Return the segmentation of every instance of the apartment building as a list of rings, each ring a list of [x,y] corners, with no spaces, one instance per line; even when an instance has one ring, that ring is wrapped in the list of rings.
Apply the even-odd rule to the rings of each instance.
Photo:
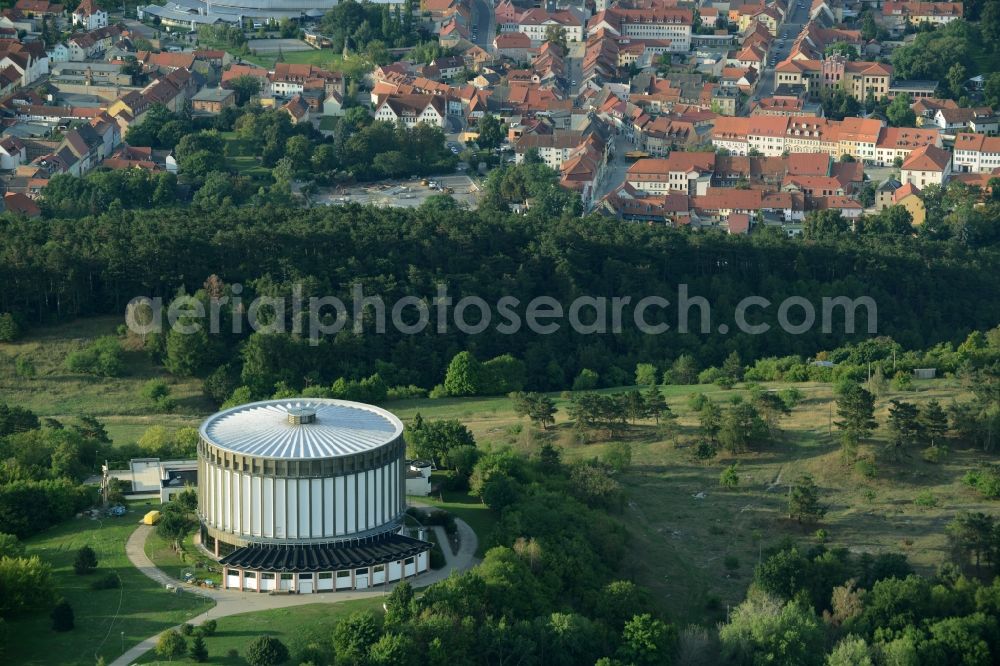
[[[954,171],[958,173],[989,173],[1000,167],[1000,137],[991,137],[980,134],[961,133],[956,136],[954,147]]]
[[[891,65],[874,62],[851,62],[839,56],[834,56],[822,60],[814,59],[789,59],[779,63],[775,69],[775,86],[788,85],[805,87],[811,97],[816,100],[825,89],[842,88],[858,100],[865,100],[870,96],[877,99],[886,96],[889,92],[893,69]]]
[[[686,52],[690,50],[693,19],[693,13],[691,9],[671,7],[657,7],[642,9],[629,9],[618,7],[614,7],[597,13],[590,20],[587,27],[588,35],[594,35],[603,29],[615,35],[635,39],[669,40],[669,50],[673,52]]]

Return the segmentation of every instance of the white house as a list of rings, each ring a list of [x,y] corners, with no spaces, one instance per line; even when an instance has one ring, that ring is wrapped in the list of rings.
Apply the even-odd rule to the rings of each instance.
[[[1000,137],[989,137],[981,134],[960,133],[956,135],[954,150],[954,171],[962,173],[989,173],[1000,166]]]
[[[517,30],[527,35],[535,45],[543,43],[546,39],[546,33],[551,28],[562,29],[568,42],[583,40],[584,30],[584,21],[572,10],[561,10],[553,12],[548,12],[543,9],[531,9],[521,15],[517,25]]]
[[[339,93],[333,90],[326,98],[323,103],[323,116],[342,116],[344,112],[343,109],[343,100]]]
[[[0,142],[0,169],[5,170],[13,170],[27,162],[27,154],[25,145],[19,138],[12,136],[5,136]]]
[[[47,53],[50,63],[56,63],[69,62],[71,57],[69,49],[65,43],[58,43],[46,52]]]
[[[922,190],[928,185],[934,184],[944,186],[951,174],[951,167],[952,155],[949,151],[931,145],[921,147],[912,151],[901,166],[901,175],[900,180],[904,183],[911,183]]]
[[[391,95],[387,97],[378,105],[375,115],[375,119],[393,122],[401,122],[407,126],[413,126],[422,122],[443,128],[445,124],[446,111],[444,99],[437,95],[405,94],[407,95]]]
[[[108,13],[104,10],[97,6],[95,0],[82,0],[72,14],[72,24],[75,26],[81,26],[84,30],[89,31],[105,27],[108,25]]]

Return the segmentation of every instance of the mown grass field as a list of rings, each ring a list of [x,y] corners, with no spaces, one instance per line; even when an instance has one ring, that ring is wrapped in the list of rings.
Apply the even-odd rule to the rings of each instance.
[[[298,657],[306,646],[316,645],[332,654],[333,628],[341,619],[359,610],[370,610],[381,616],[381,597],[366,598],[335,603],[322,603],[249,613],[219,618],[216,633],[205,639],[209,657],[205,663],[235,666],[244,666],[246,662],[243,657],[248,643],[255,637],[266,634],[276,637],[288,647],[292,658],[288,664],[300,663]],[[150,652],[136,663],[164,665],[172,662],[158,661],[155,653]],[[238,656],[230,656],[231,649]]]
[[[75,616],[75,630],[63,633],[53,632],[48,612],[6,623],[8,640],[4,663],[28,666],[92,666],[99,655],[109,663],[121,654],[123,641],[126,649],[144,639],[205,611],[214,604],[210,600],[190,594],[171,594],[133,567],[125,555],[125,543],[146,507],[133,507],[125,517],[93,520],[88,517],[76,518],[25,541],[28,555],[36,555],[53,566],[57,595],[65,597],[72,606]],[[77,550],[86,544],[95,550],[99,561],[96,574],[77,576],[72,566]],[[119,589],[93,590],[90,583],[108,572],[116,572],[123,583]]]
[[[350,54],[346,57],[329,49],[312,49],[304,51],[292,51],[282,53],[282,62],[294,64],[311,64],[332,71],[342,72],[355,79],[359,78],[372,69],[373,65],[364,57],[358,54]],[[269,69],[273,68],[277,60],[277,53],[263,53],[242,56],[243,60]]]

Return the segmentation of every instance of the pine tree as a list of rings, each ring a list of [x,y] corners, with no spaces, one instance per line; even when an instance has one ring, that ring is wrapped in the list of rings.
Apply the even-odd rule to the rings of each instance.
[[[653,385],[644,393],[643,398],[648,416],[653,416],[657,424],[659,424],[659,419],[664,412],[668,413],[670,418],[674,416],[670,411],[665,399],[660,390],[657,386]]]
[[[633,424],[638,420],[646,416],[646,406],[642,394],[637,390],[631,390],[626,393],[624,406],[628,417]]]
[[[204,662],[208,659],[208,652],[203,638],[200,633],[195,635],[189,647],[189,655],[192,660],[199,663]]]
[[[709,439],[713,443],[717,441],[717,436],[721,426],[721,420],[722,416],[720,408],[714,403],[707,399],[699,411],[699,428],[702,435]]]
[[[917,443],[920,438],[922,428],[919,418],[919,410],[914,404],[895,400],[891,400],[889,410],[889,427],[892,433],[892,450],[895,457],[899,456],[902,451]]]
[[[802,475],[791,489],[789,496],[789,518],[794,519],[801,523],[811,523],[817,521],[825,515],[826,509],[820,505],[818,495],[818,488],[810,475]]]
[[[875,429],[877,424],[874,418],[874,396],[859,385],[852,383],[841,390],[838,396],[836,405],[837,413],[841,420],[834,423],[840,431],[845,454],[853,456],[859,443]]]
[[[732,351],[723,363],[721,369],[723,376],[735,382],[741,381],[743,377],[743,367],[741,359],[737,351]]]
[[[930,446],[937,446],[944,442],[948,429],[948,421],[946,413],[937,400],[930,400],[920,414],[920,420],[922,427],[922,432]]]

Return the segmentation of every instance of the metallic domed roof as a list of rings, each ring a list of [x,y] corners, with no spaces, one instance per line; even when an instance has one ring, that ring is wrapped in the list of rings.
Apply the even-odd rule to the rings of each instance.
[[[217,413],[204,421],[200,430],[206,440],[222,448],[239,454],[270,458],[295,459],[315,459],[350,455],[374,449],[393,441],[403,433],[403,423],[390,412],[374,406],[350,401],[313,398],[299,398],[264,401],[246,404]]]

